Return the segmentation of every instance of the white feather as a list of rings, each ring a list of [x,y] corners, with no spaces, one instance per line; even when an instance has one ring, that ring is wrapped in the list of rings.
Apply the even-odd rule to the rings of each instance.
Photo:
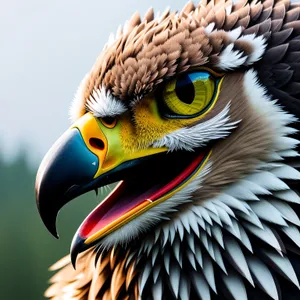
[[[218,196],[218,199],[226,204],[230,207],[235,210],[237,210],[246,214],[249,214],[249,210],[251,210],[250,206],[244,201],[240,200],[237,199],[229,195],[225,194],[220,194],[222,195]]]
[[[260,60],[266,49],[267,43],[266,44],[266,39],[261,35],[257,36],[254,34],[248,34],[250,35],[245,35],[241,36],[238,40],[240,41],[244,41],[248,43],[252,46],[252,50],[253,49],[251,53],[248,57],[246,61],[246,65],[250,65]]]
[[[95,117],[114,117],[120,115],[126,111],[127,109],[121,101],[113,97],[110,92],[107,91],[103,88],[99,88],[101,89],[94,90],[92,94],[88,100],[87,101],[86,106],[89,111],[92,112]]]
[[[194,240],[194,236],[192,233],[191,235],[187,235],[186,237],[188,245],[192,252],[195,254],[195,247]]]
[[[218,114],[212,118],[207,121],[203,122],[191,127],[185,127],[174,131],[166,135],[161,139],[153,143],[153,147],[168,147],[169,151],[180,150],[185,149],[183,150],[191,151],[195,148],[204,146],[210,141],[224,138],[229,135],[231,131],[237,126],[238,122],[230,122],[229,112],[230,104],[227,104],[223,110]]]
[[[296,226],[300,226],[300,221],[298,216],[296,213],[289,204],[283,201],[275,200],[269,200],[272,205],[280,212],[284,219],[296,225]],[[268,213],[270,213],[269,211]]]
[[[248,264],[255,281],[259,287],[269,295],[272,299],[277,300],[279,299],[277,288],[272,275],[267,266],[256,258],[255,257],[252,257],[248,258]]]
[[[213,22],[209,24],[204,28],[206,29],[204,29],[206,34],[208,35],[212,33],[215,27],[215,23]]]
[[[227,34],[229,37],[231,41],[236,41],[240,36],[242,32],[242,28],[240,26],[232,30],[227,32]]]
[[[164,265],[166,270],[169,275],[170,272],[170,255],[169,251],[165,251],[164,254]]]
[[[161,300],[163,297],[163,288],[162,279],[157,280],[156,284],[155,282],[152,288],[152,294],[153,300]]]
[[[171,287],[174,293],[176,298],[178,297],[179,291],[180,275],[181,271],[178,265],[177,264],[173,264],[175,265],[172,265],[172,272],[170,272],[170,281]]]
[[[204,255],[203,260],[203,274],[209,285],[212,290],[216,293],[217,293],[216,286],[214,271],[213,265],[211,259],[211,258],[206,255]]]
[[[246,300],[248,299],[245,286],[240,276],[232,272],[227,275],[223,274],[222,273],[222,278],[225,285],[227,289],[231,295],[234,300]]]
[[[252,253],[253,253],[253,249],[249,238],[248,235],[242,225],[239,224],[239,228],[240,236],[241,237],[240,240],[245,247]]]
[[[291,190],[285,190],[283,191],[279,191],[274,193],[275,196],[280,199],[288,202],[300,204],[300,198],[298,194],[295,191]]]
[[[156,264],[153,269],[153,275],[152,273],[153,277],[153,283],[156,284],[156,283],[158,280],[158,279],[160,272],[161,269],[160,264]]]
[[[195,245],[195,256],[196,260],[199,265],[202,270],[203,268],[203,255],[201,250],[199,246],[197,245]]]
[[[289,186],[273,174],[269,172],[265,171],[258,173],[256,173],[248,177],[246,179],[257,184],[259,184],[263,187],[271,191],[289,190]]]
[[[238,215],[239,217],[245,220],[251,224],[252,224],[257,227],[261,229],[263,229],[263,227],[262,223],[256,214],[251,210],[249,213],[250,214],[238,213]]]
[[[219,61],[217,65],[217,67],[225,71],[235,69],[241,66],[246,62],[247,58],[247,57],[243,52],[238,50],[234,50],[234,44],[232,43],[225,47],[225,48],[221,53],[219,56]]]
[[[142,273],[139,284],[139,289],[141,293],[142,293],[146,283],[148,279],[151,272],[152,267],[149,262],[148,264],[146,264],[142,272]]]
[[[294,168],[290,166],[282,164],[279,166],[281,167],[275,168],[271,171],[275,176],[279,178],[286,179],[300,180],[300,172]]]
[[[287,224],[284,220],[281,214],[277,209],[275,209],[277,208],[267,201],[266,201],[262,199],[259,201],[250,203],[251,208],[256,215],[262,220],[283,226],[287,226]]]
[[[292,265],[287,257],[283,257],[275,253],[268,251],[264,251],[263,253],[265,257],[269,262],[272,267],[288,280],[292,282],[294,284],[299,288],[300,288],[298,280]]]
[[[226,253],[230,259],[233,265],[237,270],[239,272],[247,279],[252,286],[254,286],[254,283],[249,270],[248,265],[243,252],[237,242],[232,238],[226,238],[225,243],[225,247]]]
[[[224,249],[225,247],[223,238],[223,234],[221,229],[220,227],[215,225],[215,226],[212,227],[212,234],[213,236],[221,247]]]
[[[241,237],[237,221],[236,222],[233,218],[232,221],[232,226],[227,226],[229,225],[224,226],[225,231],[226,230],[239,240],[241,239]]]
[[[215,261],[225,274],[227,274],[227,272],[226,268],[224,264],[223,257],[223,255],[217,243],[213,242],[212,243],[214,252],[215,260]]]
[[[300,248],[300,234],[299,230],[296,226],[290,225],[289,227],[285,227],[281,228],[281,231],[287,235],[295,244],[296,245]]]
[[[88,73],[83,79],[80,84],[75,94],[72,102],[69,109],[69,118],[72,124],[73,123],[81,116],[81,111],[80,111],[82,108],[84,100],[84,96],[85,86],[88,79]]]
[[[195,271],[197,271],[197,268],[195,258],[195,254],[189,249],[186,250],[188,261],[189,259],[189,262]]]
[[[210,293],[210,289],[206,281],[203,277],[201,273],[197,272],[194,272],[191,276],[191,277],[195,291],[196,291],[200,298],[201,299],[210,300],[211,298]]]
[[[179,291],[179,299],[183,300],[191,298],[190,297],[190,276],[188,276],[188,281],[185,275],[182,275],[181,277]]]
[[[226,188],[226,194],[227,194],[233,197],[236,197],[242,200],[249,200],[258,201],[259,199],[251,190],[245,181],[240,181],[235,184],[231,185],[227,190]]]
[[[285,135],[285,129],[286,125],[290,124],[297,121],[297,120],[293,115],[282,110],[278,104],[267,95],[267,91],[258,81],[257,72],[251,69],[245,73],[244,78],[244,89],[245,93],[251,104],[256,114],[260,116],[268,122],[268,126],[273,130],[273,136],[274,138]]]
[[[212,220],[208,212],[204,207],[200,206],[194,206],[193,209],[194,212],[201,217],[210,225],[213,225]]]
[[[254,226],[251,224],[243,223],[244,228],[251,233],[261,240],[261,241],[266,243],[268,244],[275,249],[279,251],[281,251],[282,250],[278,241],[276,237],[272,231],[268,226],[264,224],[264,229],[262,229],[256,226]],[[288,227],[283,227],[286,228],[290,228]]]

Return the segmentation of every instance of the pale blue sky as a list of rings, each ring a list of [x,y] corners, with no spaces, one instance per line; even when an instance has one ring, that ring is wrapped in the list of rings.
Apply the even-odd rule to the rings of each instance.
[[[169,6],[173,9],[178,9],[184,6],[186,0],[115,0],[111,1],[95,0],[8,0],[10,1],[0,0],[0,38],[1,42],[0,51],[0,105],[1,109],[0,126],[0,133],[1,151],[8,157],[14,155],[24,143],[31,146],[31,161],[37,164],[52,144],[69,125],[68,116],[68,108],[79,83],[83,77],[89,70],[107,39],[110,32],[115,32],[119,24],[122,24],[137,10],[143,13],[151,6],[158,10],[163,10]]]
[[[0,105],[1,109],[0,126],[0,139],[1,145],[0,152],[4,151],[5,157],[9,157],[19,151],[20,147],[25,144],[31,146],[31,161],[38,163],[52,144],[69,125],[68,114],[68,108],[79,83],[83,77],[89,70],[108,38],[110,32],[115,32],[118,26],[126,21],[137,10],[143,13],[151,6],[158,10],[163,10],[170,5],[175,9],[181,8],[187,1],[179,0],[116,0],[112,1],[94,0],[12,0],[8,1],[0,0],[1,5],[0,14],[0,37],[1,43],[0,50]]]

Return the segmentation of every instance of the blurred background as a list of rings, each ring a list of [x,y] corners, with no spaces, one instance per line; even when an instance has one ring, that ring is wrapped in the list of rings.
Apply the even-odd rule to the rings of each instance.
[[[102,197],[96,197],[94,193],[90,193],[74,202],[61,212],[58,219],[58,229],[61,238],[57,240],[48,233],[40,220],[35,204],[34,187],[35,175],[41,159],[53,143],[69,126],[68,109],[74,94],[81,80],[93,64],[108,38],[110,32],[116,32],[117,27],[122,24],[137,10],[144,14],[151,5],[157,10],[163,10],[170,5],[174,9],[178,9],[185,5],[186,0],[115,0],[111,1],[95,0],[12,0],[8,1],[0,0],[0,120],[0,236],[1,240],[0,255],[0,283],[1,299],[28,299],[32,300],[43,299],[43,293],[47,286],[47,282],[51,275],[47,268],[60,258],[68,253],[72,238],[77,228],[89,212],[101,201]]]

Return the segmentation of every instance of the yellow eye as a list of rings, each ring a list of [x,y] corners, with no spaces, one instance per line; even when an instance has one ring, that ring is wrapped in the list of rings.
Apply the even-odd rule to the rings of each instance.
[[[174,115],[170,117],[184,117],[184,116],[189,117],[195,116],[205,112],[209,108],[216,98],[216,95],[219,89],[219,85],[221,81],[221,78],[216,78],[207,71],[199,71],[184,74],[178,77],[178,78],[167,83],[162,92],[162,97],[165,105]],[[170,116],[170,114],[166,115]]]

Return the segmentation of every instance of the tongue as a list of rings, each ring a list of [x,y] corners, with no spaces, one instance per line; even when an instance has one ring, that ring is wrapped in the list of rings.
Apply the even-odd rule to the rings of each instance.
[[[128,184],[123,180],[115,189],[99,206],[95,208],[85,220],[82,225],[79,232],[82,238],[87,238],[91,236],[97,232],[121,217],[138,206],[146,200],[152,195],[156,192],[159,187],[153,187],[147,191],[141,192],[137,187],[132,184]]]
[[[147,182],[141,183],[122,181],[118,185],[103,202],[94,209],[84,221],[80,227],[79,232],[80,236],[84,239],[91,237],[94,234],[102,230],[113,222],[115,222],[126,214],[137,209],[144,207],[148,204],[160,198],[170,192],[181,184],[193,174],[200,166],[205,156],[204,152],[195,158],[182,172],[174,178],[165,182],[160,181],[160,183],[151,187],[147,186]]]

